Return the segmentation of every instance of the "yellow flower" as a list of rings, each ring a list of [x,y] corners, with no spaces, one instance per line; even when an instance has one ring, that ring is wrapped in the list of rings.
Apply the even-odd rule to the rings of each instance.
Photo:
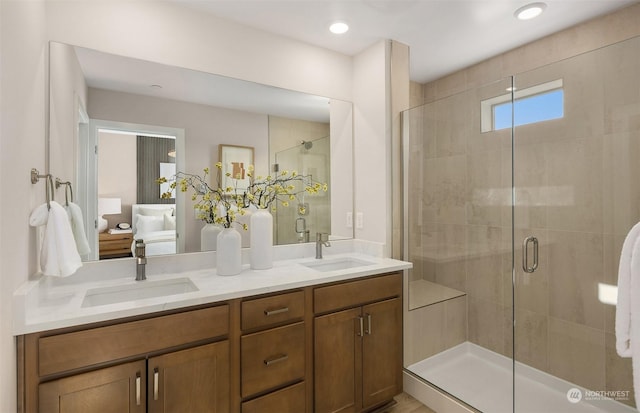
[[[246,224],[242,224],[243,231],[244,229],[245,231],[248,230],[248,225]]]
[[[290,204],[286,201],[282,201],[282,204],[284,207],[288,207],[289,205]]]
[[[254,165],[248,165],[247,169],[249,172],[253,172],[254,170]]]
[[[230,177],[231,177],[231,173],[229,172],[228,171],[225,175],[225,176]]]
[[[302,205],[300,205],[299,208],[299,213],[300,215],[304,215],[306,212],[306,208]]]
[[[168,180],[164,177],[160,177],[160,178],[156,180],[156,183],[160,184],[168,182],[166,181]]]
[[[206,176],[206,174],[209,174],[209,168],[207,167],[206,166],[203,170]]]
[[[218,162],[214,165],[219,169],[223,168],[222,167],[222,163],[220,162]]]
[[[326,183],[325,182],[322,186],[322,190],[325,192],[329,191],[328,190],[328,184]]]
[[[295,195],[291,194],[289,197],[290,200],[295,200]]]

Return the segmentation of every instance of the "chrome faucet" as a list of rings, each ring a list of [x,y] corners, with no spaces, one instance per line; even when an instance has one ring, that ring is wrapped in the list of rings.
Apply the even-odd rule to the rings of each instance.
[[[331,245],[328,239],[329,235],[330,234],[324,233],[317,233],[316,236],[316,259],[322,259],[323,257],[322,252],[322,248],[323,244],[326,247],[330,247]]]
[[[136,271],[136,276],[135,281],[141,281],[146,280],[146,266],[147,260],[145,254],[146,254],[145,249],[146,247],[143,239],[137,239],[135,242]]]

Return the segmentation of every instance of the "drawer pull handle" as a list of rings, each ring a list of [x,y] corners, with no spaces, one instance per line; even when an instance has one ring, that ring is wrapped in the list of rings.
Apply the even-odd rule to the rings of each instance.
[[[367,326],[365,330],[365,334],[370,335],[371,335],[372,331],[372,325],[371,314],[366,313],[367,322]]]
[[[137,371],[136,376],[135,382],[136,388],[136,405],[140,407],[141,401],[141,373]]]
[[[154,369],[154,379],[153,390],[154,394],[153,396],[155,401],[159,400],[158,399],[159,387],[159,371],[157,367],[155,368]]]
[[[269,366],[277,363],[280,362],[286,361],[288,359],[288,355],[284,354],[279,354],[268,358],[264,360],[264,365]]]
[[[359,337],[363,337],[364,335],[364,320],[362,316],[359,316],[358,319],[359,326],[359,330],[357,333],[357,334]]]
[[[289,311],[289,309],[288,307],[284,307],[282,308],[271,310],[265,310],[264,312],[265,316],[270,316],[285,313]]]

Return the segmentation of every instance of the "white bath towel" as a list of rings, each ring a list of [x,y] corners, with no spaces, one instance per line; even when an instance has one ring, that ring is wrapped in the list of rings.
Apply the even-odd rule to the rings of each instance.
[[[624,241],[620,258],[618,277],[618,288],[615,325],[616,339],[616,351],[620,357],[632,357],[632,364],[634,387],[634,391],[637,401],[640,396],[640,222],[631,229]]]
[[[63,207],[55,201],[50,201],[50,210],[46,204],[43,204],[34,209],[31,214],[30,219],[30,225],[35,226],[39,226],[46,225],[40,253],[40,264],[43,274],[51,276],[66,277],[76,272],[82,265],[80,257],[78,253],[67,213]]]
[[[76,203],[70,202],[66,207],[69,218],[72,231],[75,241],[78,253],[82,255],[88,254],[91,250],[87,239],[83,221],[83,217],[81,209]]]

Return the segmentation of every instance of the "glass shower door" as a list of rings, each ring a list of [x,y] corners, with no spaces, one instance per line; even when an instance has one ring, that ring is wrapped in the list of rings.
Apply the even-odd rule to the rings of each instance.
[[[618,263],[622,244],[627,233],[640,219],[640,162],[640,39],[633,39],[515,76],[514,184],[515,310],[514,349],[515,363],[515,411],[519,413],[548,411],[577,412],[612,412],[635,411],[627,406],[634,406],[631,361],[617,356],[615,348],[615,306]]]

